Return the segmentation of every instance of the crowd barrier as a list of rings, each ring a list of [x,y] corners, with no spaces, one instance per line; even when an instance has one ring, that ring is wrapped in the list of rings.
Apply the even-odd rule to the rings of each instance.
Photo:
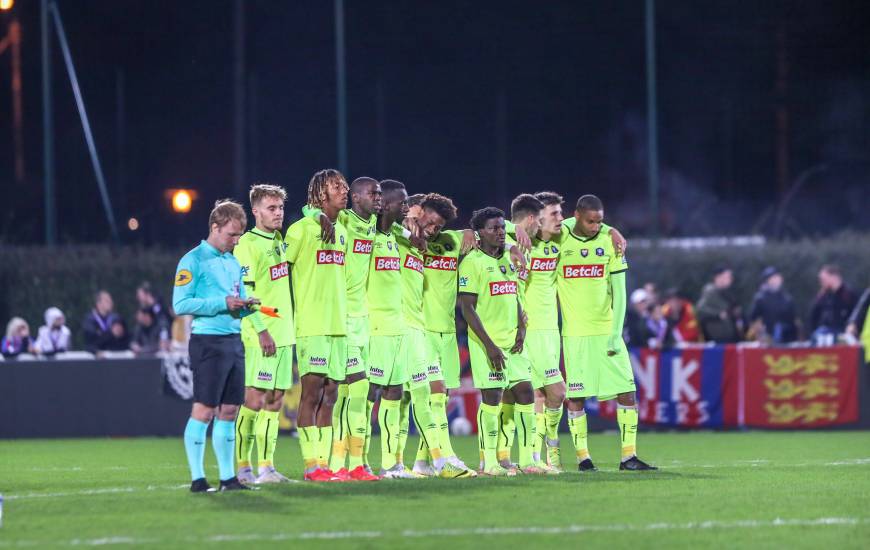
[[[643,426],[665,429],[741,429],[870,428],[870,405],[867,376],[860,347],[802,348],[767,348],[725,346],[668,350],[634,349],[630,350],[637,383],[640,421]],[[0,438],[123,436],[179,436],[189,413],[192,384],[186,356],[178,351],[163,359],[33,361],[0,363]],[[480,393],[470,386],[470,378],[464,378],[462,387],[452,392],[447,412],[452,426],[474,433]],[[591,430],[614,427],[615,401],[587,401]],[[298,396],[298,385],[286,396],[281,428],[292,428]]]

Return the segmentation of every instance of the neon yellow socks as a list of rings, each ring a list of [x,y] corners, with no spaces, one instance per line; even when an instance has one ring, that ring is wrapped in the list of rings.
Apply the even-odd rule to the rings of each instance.
[[[348,444],[347,422],[346,418],[348,395],[348,385],[343,383],[338,386],[336,403],[333,408],[332,421],[332,431],[331,454],[329,461],[329,469],[333,471],[337,471],[344,467]]]
[[[519,464],[520,468],[525,468],[534,464],[533,455],[533,451],[537,438],[535,432],[534,404],[516,404],[513,406],[514,412],[514,421],[516,428],[519,451]]]
[[[330,454],[333,442],[333,429],[331,425],[326,427],[318,427],[319,436],[317,448],[317,460],[320,467],[328,470]]]
[[[316,426],[298,427],[301,452],[305,471],[308,472],[318,467],[318,450],[320,434],[319,430]]]
[[[622,405],[617,405],[617,420],[621,435],[621,451],[622,461],[626,461],[636,455],[636,441],[638,422],[638,412],[636,406],[627,407]]]
[[[499,406],[481,403],[478,412],[478,433],[480,453],[483,460],[483,468],[486,470],[498,466],[497,454],[497,450],[499,435]]]
[[[363,453],[367,435],[371,410],[367,406],[367,396],[369,389],[369,381],[365,378],[348,385],[348,397],[346,411],[349,456],[348,465],[350,471],[363,464]]]
[[[545,408],[544,412],[546,433],[542,435],[542,439],[545,438],[549,440],[551,445],[558,445],[558,441],[559,437],[558,433],[559,425],[563,415],[563,409],[561,407],[555,409]]]
[[[369,458],[369,451],[371,442],[372,428],[372,423],[371,419],[374,406],[374,402],[370,401],[366,398],[366,432],[363,450],[363,464],[370,465]]]
[[[533,448],[533,458],[535,462],[541,461],[541,449],[546,436],[546,422],[544,413],[540,412],[535,412],[535,440]]]
[[[515,432],[515,427],[514,412],[515,408],[514,404],[501,403],[499,419],[499,427],[497,453],[497,458],[499,462],[506,460],[510,462],[510,458]]]
[[[430,403],[434,421],[440,430],[440,437],[439,441],[442,453],[445,458],[455,456],[455,453],[452,447],[450,439],[449,424],[446,411],[448,399],[448,395],[444,393],[432,393],[430,397]]]
[[[427,384],[411,390],[411,402],[413,405],[413,413],[414,421],[422,441],[420,448],[426,448],[434,461],[439,461],[442,457],[442,452],[440,444],[441,435],[440,430],[437,426],[431,409],[430,400],[430,390]],[[420,452],[418,449],[417,459],[420,459]],[[428,455],[422,459],[427,459]]]
[[[256,433],[256,423],[258,412],[241,405],[236,422],[236,436],[237,441],[235,446],[236,452],[235,458],[237,463],[237,468],[250,467],[251,463],[251,455]]]
[[[407,441],[410,425],[410,396],[405,392],[403,392],[403,396],[401,400],[399,420],[399,426],[398,445],[395,452],[396,456],[396,462],[400,464],[404,464],[404,452]]]
[[[277,442],[279,429],[279,417],[280,411],[268,411],[264,409],[259,412],[256,423],[256,436],[258,460],[258,464],[259,468],[274,465],[274,454]]]
[[[587,418],[584,410],[582,409],[579,411],[568,411],[568,420],[570,431],[575,449],[578,463],[590,457],[588,446],[588,435]]]
[[[396,465],[396,456],[399,440],[399,429],[401,400],[386,400],[381,398],[379,403],[378,420],[381,433],[381,439],[382,469],[387,470]]]

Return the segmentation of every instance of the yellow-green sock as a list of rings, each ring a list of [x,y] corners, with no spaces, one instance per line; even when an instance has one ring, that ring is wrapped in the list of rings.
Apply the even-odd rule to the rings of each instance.
[[[536,462],[541,460],[541,451],[544,440],[546,436],[546,422],[544,413],[535,413],[535,441],[533,449],[533,458]]]
[[[258,464],[260,468],[274,465],[274,453],[277,442],[279,429],[279,417],[280,411],[273,411],[261,410],[258,416],[256,424],[256,437],[258,453]]]
[[[318,464],[321,468],[328,469],[330,454],[333,442],[333,429],[331,425],[326,427],[318,427],[317,429],[319,434],[318,438],[317,455]]]
[[[363,451],[363,464],[370,466],[369,453],[371,443],[372,429],[372,414],[375,403],[366,399],[366,433]]]
[[[497,405],[489,405],[481,403],[478,413],[479,446],[483,460],[483,466],[485,470],[498,466],[497,451],[499,435],[499,413],[500,407]]]
[[[544,412],[546,433],[541,436],[549,440],[551,445],[557,446],[559,437],[558,433],[559,425],[563,415],[563,410],[561,407],[555,409],[545,408]]]
[[[257,412],[241,405],[236,422],[236,460],[238,468],[250,467],[251,463],[251,453],[253,445],[255,439]]]
[[[318,468],[318,460],[319,430],[316,426],[298,427],[301,451],[305,472]]]
[[[396,449],[396,462],[399,464],[404,464],[404,452],[408,437],[410,425],[410,403],[411,405],[410,395],[408,392],[404,392],[401,400],[399,422],[399,426],[398,445]]]
[[[515,408],[514,404],[510,404],[502,403],[500,408],[499,423],[499,432],[497,452],[497,458],[499,462],[507,460],[510,461],[516,426],[514,418],[514,412]]]
[[[443,454],[440,445],[440,430],[436,425],[431,409],[430,400],[430,390],[427,384],[411,390],[410,395],[413,406],[412,413],[421,441],[420,448],[426,448],[437,468],[440,468]],[[419,450],[416,458],[419,460]],[[422,461],[428,459],[427,455]]]
[[[451,457],[456,455],[452,447],[450,439],[449,424],[446,411],[448,399],[448,395],[444,393],[432,393],[430,397],[430,404],[434,420],[440,431],[440,437],[439,441],[442,453],[444,457]]]
[[[636,455],[636,441],[638,422],[638,411],[636,406],[626,407],[619,405],[617,407],[617,420],[621,435],[621,451],[622,461],[625,461]]]
[[[348,385],[347,423],[348,429],[348,450],[349,454],[348,463],[348,468],[352,470],[363,464],[363,455],[367,434],[367,423],[370,427],[371,410],[367,408],[367,396],[369,389],[369,381],[365,378]],[[369,414],[366,416],[367,410]]]
[[[568,410],[568,414],[570,431],[575,449],[578,463],[590,457],[588,446],[588,433],[587,420],[585,410],[573,411]]]
[[[332,433],[331,454],[329,460],[329,469],[335,472],[344,467],[347,453],[348,441],[347,422],[348,388],[348,384],[340,384],[337,391],[337,399],[333,408],[332,423]]]
[[[532,452],[537,440],[535,433],[534,404],[516,404],[513,406],[514,412],[514,421],[516,426],[517,438],[519,450],[519,467],[524,468],[534,464]]]
[[[399,420],[401,400],[388,400],[381,398],[379,404],[378,420],[381,433],[381,449],[382,461],[381,465],[382,469],[387,470],[396,465],[396,450],[398,445],[399,433]]]

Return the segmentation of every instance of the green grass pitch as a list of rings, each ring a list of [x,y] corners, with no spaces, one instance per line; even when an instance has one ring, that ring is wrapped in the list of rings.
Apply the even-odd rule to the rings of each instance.
[[[619,473],[617,434],[591,435],[590,448],[601,471],[591,474],[568,473],[548,478],[525,476],[509,479],[397,480],[368,483],[270,485],[256,492],[192,495],[187,490],[189,480],[181,439],[117,439],[0,441],[0,491],[5,496],[0,548],[88,546],[168,548],[448,548],[515,547],[530,548],[800,547],[804,548],[870,548],[870,435],[866,432],[754,432],[746,433],[640,433],[637,441],[643,458],[662,467],[658,473]],[[281,436],[276,461],[280,469],[298,479],[301,469],[299,449],[295,439]],[[455,447],[469,465],[478,461],[475,438],[456,438]],[[216,466],[209,448],[206,467],[210,481],[217,482]],[[567,462],[573,462],[569,439],[563,441]]]

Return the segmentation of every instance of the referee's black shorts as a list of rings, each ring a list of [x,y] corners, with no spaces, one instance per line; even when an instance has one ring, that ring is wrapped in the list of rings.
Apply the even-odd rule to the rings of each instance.
[[[190,339],[189,346],[190,364],[193,375],[194,401],[212,407],[216,407],[221,404],[240,405],[244,403],[244,391],[245,373],[244,350],[239,334],[225,335],[207,335],[193,334]]]

